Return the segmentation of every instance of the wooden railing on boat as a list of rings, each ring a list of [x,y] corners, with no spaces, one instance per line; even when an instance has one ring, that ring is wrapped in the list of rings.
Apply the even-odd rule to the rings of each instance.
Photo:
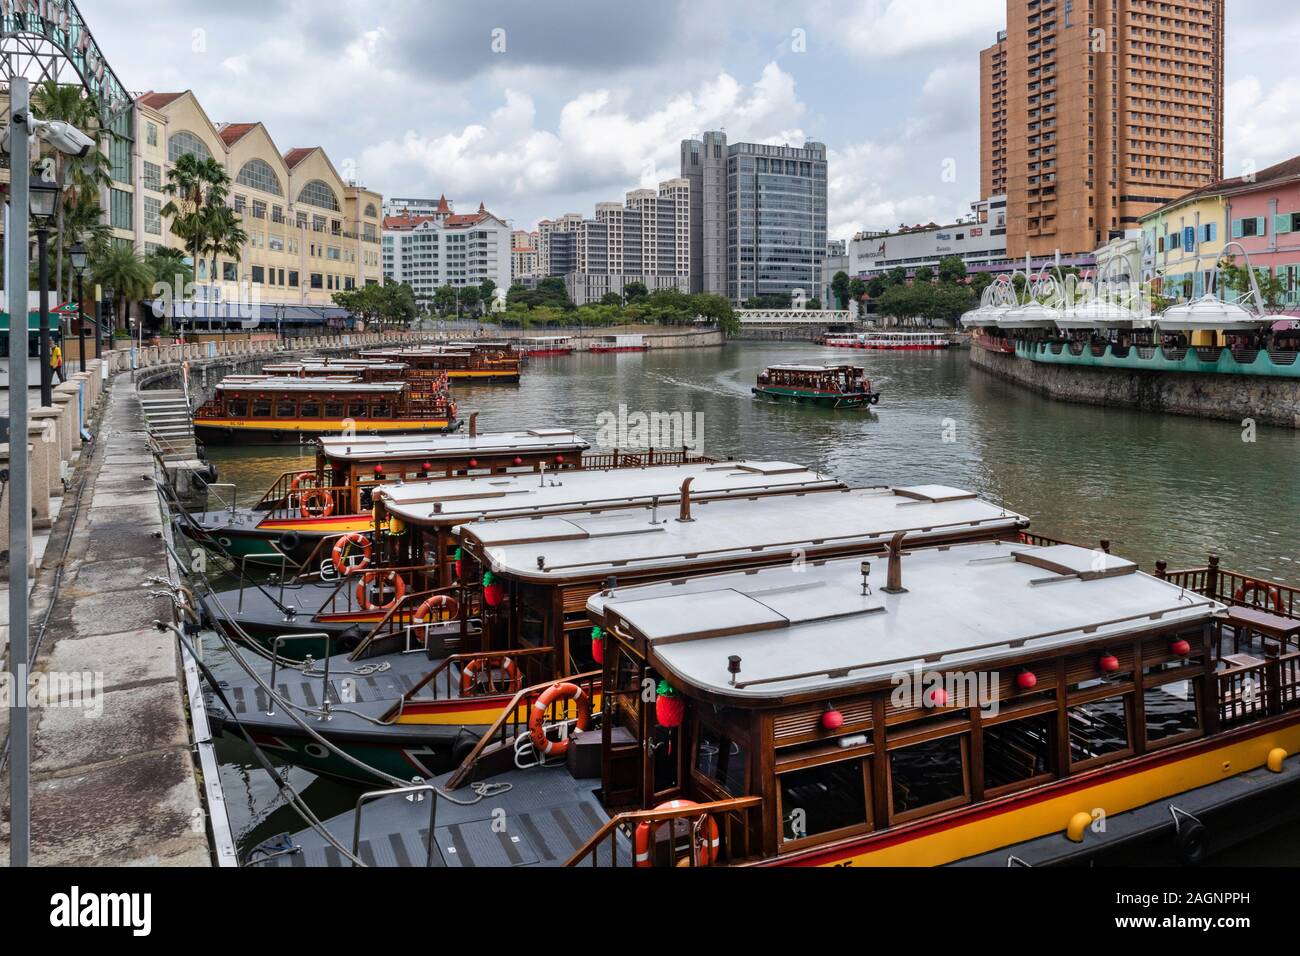
[[[353,659],[361,659],[371,644],[380,639],[393,636],[417,624],[415,614],[424,602],[434,597],[445,596],[452,598],[457,604],[458,617],[438,621],[418,622],[433,624],[466,621],[478,617],[479,607],[476,602],[467,603],[472,590],[459,583],[425,591],[407,593],[390,608],[361,641],[353,653]],[[348,584],[359,577],[356,573],[343,579],[341,584]],[[350,604],[354,596],[350,587],[347,591],[347,599]],[[392,569],[398,573],[424,569]],[[337,588],[330,600],[336,599],[340,592]],[[325,611],[324,606],[321,613],[338,613],[331,611]],[[387,573],[387,569],[380,569],[381,573]]]
[[[312,505],[314,509],[323,508],[320,495],[328,495],[333,507],[332,513],[338,515],[349,514],[351,509],[351,489],[345,486],[317,485],[315,471],[313,467],[285,473],[278,478],[254,508],[255,512],[266,513],[267,517],[275,520],[302,517],[303,495],[312,493]],[[296,490],[292,483],[299,478],[307,479],[309,475],[310,482],[304,480]]]
[[[1207,567],[1169,571],[1165,562],[1157,562],[1156,575],[1179,586],[1234,607],[1259,608],[1286,618],[1300,619],[1300,588],[1256,576],[1221,568],[1219,556],[1211,555]]]
[[[514,740],[526,730],[533,703],[543,692],[556,683],[568,683],[579,686],[593,703],[601,686],[602,671],[593,671],[548,681],[522,689],[511,700],[447,781],[447,790],[455,790],[470,781],[477,763],[490,746],[513,747]],[[545,721],[551,723],[572,719],[576,716],[576,705],[572,700],[562,699],[550,704]],[[593,704],[593,719],[597,715]]]
[[[602,454],[588,454],[583,456],[582,465],[585,470],[607,470],[664,465],[705,464],[714,463],[716,459],[694,454],[687,449],[675,450],[650,449],[644,451],[630,452],[615,449],[612,453]]]
[[[459,672],[471,663],[480,661],[486,664],[508,658],[517,664],[523,660],[526,668],[532,658],[553,656],[554,652],[552,646],[511,651],[474,652],[454,654],[443,659],[435,668],[404,694],[402,700],[396,704],[380,719],[387,722],[401,712],[405,704],[415,699],[422,690],[432,685],[434,699],[444,700],[453,698],[453,668],[457,669],[455,680],[460,680]],[[485,695],[501,695],[519,688],[498,688],[489,667],[483,671],[488,683]],[[438,686],[439,678],[443,678],[443,688]]]
[[[649,827],[648,841],[653,861],[658,827],[667,824],[671,829],[668,844],[668,866],[726,865],[756,856],[758,852],[751,839],[761,831],[762,797],[751,796],[681,807],[618,813],[603,826],[563,865],[576,868],[588,861],[592,867],[618,865],[619,837],[630,838],[642,824]],[[701,859],[701,849],[713,840],[712,829],[716,825],[719,843],[718,852],[713,862]],[[690,835],[684,847],[678,844],[675,823],[681,820],[689,821]],[[602,848],[608,848],[608,864],[601,864]]]

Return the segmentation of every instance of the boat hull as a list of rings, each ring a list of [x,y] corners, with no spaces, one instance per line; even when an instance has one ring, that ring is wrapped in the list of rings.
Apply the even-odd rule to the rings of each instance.
[[[880,393],[840,393],[832,394],[790,389],[767,387],[754,387],[753,394],[757,397],[769,402],[786,404],[805,405],[834,409],[862,408],[878,404],[880,400]]]
[[[415,433],[446,433],[455,431],[461,426],[457,419],[437,418],[433,419],[403,419],[324,422],[304,420],[262,421],[207,419],[194,421],[196,439],[209,446],[232,445],[261,445],[306,444],[321,436],[342,434],[353,428],[358,436]]]

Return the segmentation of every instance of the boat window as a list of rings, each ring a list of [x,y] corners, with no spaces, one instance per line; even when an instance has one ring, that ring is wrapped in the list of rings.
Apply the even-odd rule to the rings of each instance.
[[[227,411],[230,416],[236,418],[241,418],[246,417],[249,403],[247,399],[230,399],[227,403]]]
[[[317,401],[304,401],[300,407],[300,418],[316,419],[321,417],[321,404]]]
[[[258,399],[253,402],[252,411],[253,418],[270,418],[272,406],[269,399]]]
[[[966,769],[967,741],[965,734],[930,740],[891,751],[889,755],[890,766],[892,815],[895,820],[924,811],[932,812],[967,802],[969,792]]]
[[[983,728],[984,784],[986,793],[1008,789],[1054,774],[1056,712],[1047,713]]]
[[[327,401],[324,406],[324,417],[328,419],[341,419],[345,417],[345,404],[339,401]]]
[[[292,399],[282,398],[276,401],[276,417],[283,419],[294,418],[296,414],[296,404]]]
[[[1068,716],[1071,764],[1076,765],[1128,752],[1131,748],[1128,711],[1130,695],[1125,695],[1069,707]]]
[[[871,790],[867,783],[869,762],[866,757],[854,760],[836,762],[781,774],[779,780],[782,837],[785,842],[793,842],[835,832],[868,826],[870,822],[867,795]]]
[[[367,403],[363,400],[349,402],[347,414],[349,418],[358,419],[362,419],[367,417]]]
[[[385,399],[375,401],[373,407],[373,417],[378,418],[390,418],[394,417],[393,406],[391,402]]]
[[[725,791],[734,796],[743,796],[746,791],[746,754],[743,745],[727,735],[701,723],[699,728],[696,769],[702,776],[722,787]]]
[[[1152,745],[1199,731],[1200,723],[1198,700],[1198,680],[1186,679],[1146,689],[1144,693],[1144,706],[1146,741]]]

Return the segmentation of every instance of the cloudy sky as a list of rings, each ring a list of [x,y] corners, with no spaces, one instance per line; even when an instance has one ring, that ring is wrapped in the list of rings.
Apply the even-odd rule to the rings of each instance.
[[[677,175],[679,141],[708,129],[724,128],[731,139],[798,145],[812,138],[829,146],[831,236],[846,237],[860,229],[953,218],[978,198],[978,53],[1003,25],[1005,0],[523,0],[169,0],[160,6],[132,0],[82,0],[81,7],[124,85],[135,91],[193,89],[215,122],[264,121],[280,147],[323,145],[343,172],[388,195],[446,195],[466,212],[480,203],[522,228],[569,211],[591,215],[593,204]],[[1300,7],[1294,0],[1228,0],[1228,175],[1253,162],[1257,169],[1300,152],[1300,79],[1293,71]]]

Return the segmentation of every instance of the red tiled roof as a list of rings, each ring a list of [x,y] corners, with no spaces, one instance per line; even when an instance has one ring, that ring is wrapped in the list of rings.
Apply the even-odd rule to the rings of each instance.
[[[451,210],[444,193],[440,198],[437,210],[438,214],[450,214]]]
[[[1249,180],[1244,176],[1226,178],[1191,191],[1171,201],[1166,205],[1179,205],[1204,196],[1209,196],[1245,188],[1266,186],[1274,182],[1300,177],[1300,156],[1296,156],[1257,172]]]
[[[150,92],[144,94],[139,98],[138,102],[146,106],[157,109],[166,106],[185,95],[184,92],[168,93]]]
[[[233,123],[223,125],[218,133],[227,146],[231,146],[253,130],[259,124],[255,123]]]
[[[383,229],[388,230],[406,230],[413,229],[423,224],[435,220],[434,216],[425,216],[411,215],[409,211],[397,216],[385,216],[383,222]]]
[[[319,147],[308,147],[306,148],[295,148],[286,153],[284,157],[286,165],[291,169],[295,167],[299,164]]]

